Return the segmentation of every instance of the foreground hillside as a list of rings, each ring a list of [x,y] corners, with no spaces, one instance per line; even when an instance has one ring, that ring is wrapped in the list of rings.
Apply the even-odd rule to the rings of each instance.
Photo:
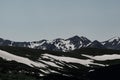
[[[7,47],[4,46],[0,47],[0,80],[101,80],[106,80],[110,76],[108,75],[112,75],[111,78],[114,77],[118,73],[120,73],[119,69],[120,69],[119,64],[120,66],[120,51],[114,50],[101,49],[85,48],[81,48],[81,49],[70,52],[59,52],[40,50],[32,49],[28,48],[12,47]],[[106,76],[106,78],[102,75],[102,71],[104,71],[104,73]],[[100,77],[102,78],[99,78]]]

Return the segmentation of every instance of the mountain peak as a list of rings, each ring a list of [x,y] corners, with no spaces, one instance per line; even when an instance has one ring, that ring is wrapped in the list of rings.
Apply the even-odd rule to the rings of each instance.
[[[115,37],[112,38],[107,41],[109,42],[113,42],[114,40],[119,41],[120,41],[120,37],[115,36]]]
[[[81,38],[77,35],[74,36],[68,39],[79,39]]]
[[[100,43],[98,40],[94,40],[93,43]]]
[[[80,37],[83,41],[88,40],[86,37],[82,36]]]
[[[53,39],[56,40],[65,40],[61,38],[55,38],[57,39]]]
[[[94,41],[89,45],[87,46],[93,48],[97,48],[104,49],[105,48],[104,45],[100,44],[102,43],[100,42],[96,40]]]

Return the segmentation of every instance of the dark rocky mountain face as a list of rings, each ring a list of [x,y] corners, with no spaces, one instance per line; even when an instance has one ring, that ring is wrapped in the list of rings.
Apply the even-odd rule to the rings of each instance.
[[[89,44],[91,41],[85,37],[81,36],[83,37],[75,36],[66,40],[70,40],[70,43],[73,44],[76,49],[78,49],[82,47],[86,47],[88,43]]]
[[[96,40],[94,41],[87,46],[88,47],[92,48],[105,49],[106,47],[105,46],[100,43],[102,42],[100,42]]]
[[[113,38],[108,40],[104,42],[103,42],[105,47],[109,49],[113,49],[120,50],[120,38],[119,37],[115,37]]]
[[[5,40],[1,38],[0,39],[0,46],[10,46],[11,45],[11,41],[9,40]]]
[[[29,44],[30,46],[30,42],[17,42],[9,40],[5,40],[1,38],[0,39],[0,46],[7,46],[20,47],[28,47]]]
[[[1,38],[0,39],[0,46],[8,46],[21,47],[25,47],[37,49],[47,50],[54,51],[61,51],[66,52],[71,51],[77,49],[88,47],[93,48],[109,49],[111,49],[120,50],[120,38],[118,37],[113,38],[103,42],[99,42],[98,40],[93,41],[93,42],[86,38],[87,37],[80,36],[82,37],[77,36],[73,36],[73,37],[67,39],[63,39],[59,38],[49,41],[50,40],[44,40],[29,42],[17,42],[9,40],[5,40]]]

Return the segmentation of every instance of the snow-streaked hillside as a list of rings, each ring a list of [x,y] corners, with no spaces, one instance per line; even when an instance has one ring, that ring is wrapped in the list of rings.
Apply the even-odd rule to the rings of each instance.
[[[14,61],[25,64],[32,67],[34,66],[39,67],[45,67],[45,65],[41,63],[37,62],[35,62],[27,58],[22,57],[15,55],[12,54],[5,51],[0,50],[0,57],[6,60],[10,61]]]
[[[40,79],[44,77],[49,77],[49,75],[53,75],[50,77],[54,78],[52,77],[56,78],[51,80],[56,80],[57,76],[54,75],[61,75],[61,77],[67,77],[72,78],[70,77],[79,78],[76,80],[80,80],[82,78],[86,78],[87,73],[88,74],[92,72],[96,71],[96,69],[107,67],[113,65],[120,64],[119,62],[120,60],[120,51],[114,50],[96,49],[86,48],[82,48],[82,49],[70,52],[61,52],[47,51],[35,49],[26,48],[12,47],[0,47],[0,74],[5,72],[9,74],[15,75],[16,73],[21,75],[22,74],[26,74],[32,76],[34,75],[40,78]],[[44,79],[42,80],[46,80],[48,79]],[[38,78],[37,80],[39,80]],[[84,79],[86,80],[88,79]]]
[[[51,58],[49,59],[56,59],[56,60],[65,62],[70,63],[75,63],[80,64],[86,66],[88,66],[88,68],[91,64],[100,66],[104,66],[105,65],[94,63],[93,64],[93,60],[89,59],[80,59],[69,57],[68,57],[60,56],[62,57],[53,55],[48,54],[44,54],[43,57],[46,57],[47,59]]]
[[[16,55],[13,54],[2,50],[0,50],[0,58],[3,58],[4,60],[11,61],[16,61],[17,63],[21,63],[25,65],[27,65],[33,68],[35,67],[39,68],[37,69],[43,73],[40,73],[40,76],[43,76],[47,74],[54,73],[58,73],[60,74],[63,69],[64,71],[65,66],[69,68],[72,68],[79,69],[79,66],[90,67],[91,67],[91,65],[99,66],[103,67],[106,65],[98,63],[93,63],[95,62],[91,59],[83,59],[67,56],[59,56],[47,53],[41,54],[41,55],[38,60],[34,61],[28,58]],[[53,69],[50,68],[53,67]],[[73,65],[76,64],[78,65]],[[56,70],[57,69],[59,70]]]

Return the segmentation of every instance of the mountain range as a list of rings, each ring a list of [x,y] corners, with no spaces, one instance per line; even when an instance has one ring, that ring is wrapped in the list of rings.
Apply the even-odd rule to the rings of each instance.
[[[8,40],[6,40],[2,38],[0,38],[0,46],[7,46],[20,47],[24,47],[37,49],[48,50],[53,51],[57,51],[68,52],[76,49],[85,48],[94,48],[105,49],[109,49],[120,50],[120,38],[118,37],[114,37],[105,41],[101,42],[98,40],[96,40],[92,41],[87,38],[83,36],[80,37],[76,35],[76,36],[71,37],[67,39],[58,38],[50,41],[51,40],[44,40],[46,39],[42,40],[29,42],[19,42]]]
[[[28,42],[19,42],[8,40],[7,40],[0,38],[0,80],[120,80],[119,73],[120,75],[120,39],[119,37],[115,37],[102,42],[101,42],[97,40],[92,41],[85,37],[81,36],[82,37],[77,36],[73,36],[73,37],[67,39],[63,39],[59,38],[49,41],[50,40],[44,40]]]

